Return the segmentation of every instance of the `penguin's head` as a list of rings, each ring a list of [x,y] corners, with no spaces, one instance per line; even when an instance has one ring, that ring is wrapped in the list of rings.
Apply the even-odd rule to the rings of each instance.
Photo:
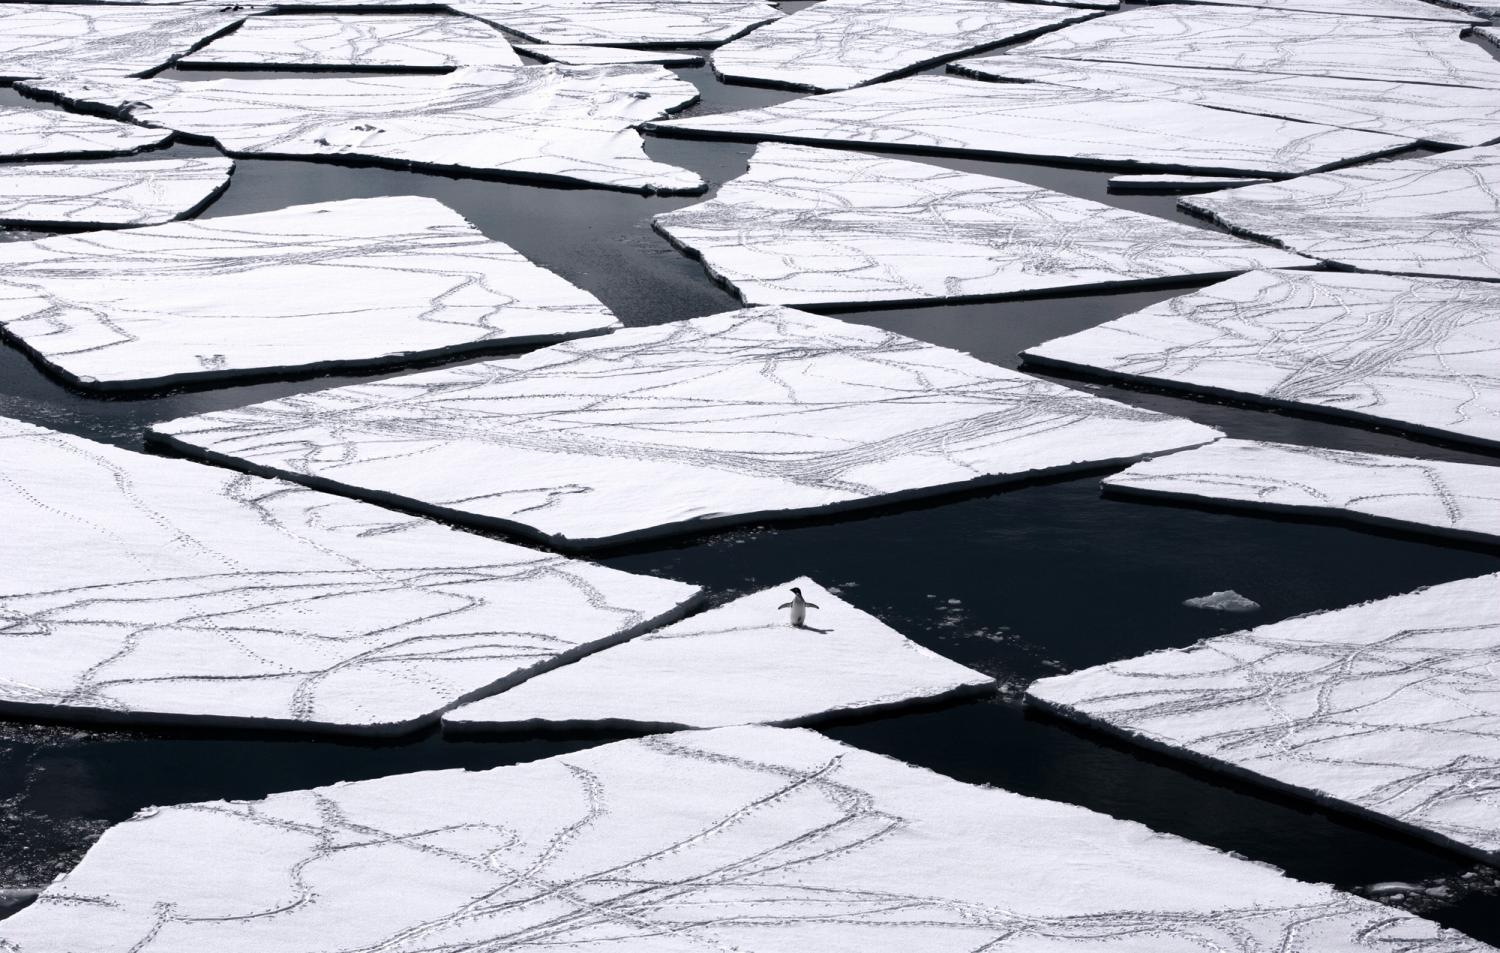
[[[801,595],[801,590],[797,587],[791,587],[791,592],[799,596]]]

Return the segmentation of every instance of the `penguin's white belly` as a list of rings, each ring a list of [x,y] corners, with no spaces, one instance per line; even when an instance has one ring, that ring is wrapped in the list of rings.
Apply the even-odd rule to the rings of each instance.
[[[802,626],[806,617],[806,607],[802,605],[794,605],[790,607],[789,613],[790,621],[793,626]]]

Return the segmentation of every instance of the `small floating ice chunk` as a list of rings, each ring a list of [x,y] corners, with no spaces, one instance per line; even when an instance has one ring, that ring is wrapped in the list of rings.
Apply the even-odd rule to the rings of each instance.
[[[1214,591],[1207,595],[1184,600],[1183,605],[1187,607],[1234,613],[1245,613],[1257,611],[1261,608],[1260,604],[1232,590]]]
[[[527,676],[538,667],[597,648],[675,615],[696,591],[681,583],[612,570],[491,540],[339,497],[185,461],[140,454],[0,418],[0,514],[5,525],[25,529],[0,536],[0,654],[0,711],[13,715],[134,723],[192,723],[390,735],[435,722],[441,710]]]
[[[1085,331],[1024,350],[1026,361],[1375,422],[1394,424],[1405,429],[1488,446],[1500,446],[1500,287],[1487,283],[1357,273],[1276,271],[1247,274],[1164,302]]]
[[[1407,139],[1237,113],[1164,100],[1035,83],[992,83],[948,75],[921,75],[855,89],[797,99],[769,107],[646,123],[643,127],[654,132],[712,138],[791,141],[818,145],[865,144],[909,151],[955,152],[997,157],[1041,157],[1093,165],[1225,174],[1284,175],[1303,173],[1363,157],[1378,156],[1411,144]]]
[[[1458,24],[1378,17],[1267,10],[1177,3],[1131,10],[1075,25],[1016,47],[1016,53],[1058,58],[1197,67],[1492,88],[1500,87],[1500,63],[1480,48],[1461,39]]]
[[[25,88],[85,108],[102,109],[149,124],[214,139],[230,154],[312,158],[371,159],[400,167],[479,172],[530,179],[561,180],[636,191],[693,192],[704,184],[695,172],[650,160],[632,126],[695,100],[698,90],[657,65],[586,67],[544,65],[520,67],[469,67],[445,74],[216,80],[202,83],[167,80],[56,79],[26,83]]]
[[[774,6],[759,0],[546,0],[454,0],[446,5],[454,10],[494,24],[533,42],[553,44],[644,46],[709,46],[726,42],[782,15]]]
[[[538,350],[527,355],[348,386],[157,424],[153,438],[198,455],[404,504],[472,523],[531,533],[555,545],[586,546],[799,514],[827,512],[1139,457],[1210,441],[1220,434],[1209,427],[1097,398],[880,329],[782,308],[759,308],[623,331]]]
[[[1008,295],[1063,288],[1109,287],[1198,275],[1219,275],[1256,268],[1308,264],[1306,259],[1227,235],[1111,207],[1014,180],[949,170],[938,166],[793,145],[760,145],[745,175],[724,184],[712,200],[656,216],[653,224],[676,244],[701,257],[706,268],[750,304],[818,305],[945,300]]]
[[[0,225],[42,228],[54,226],[85,227],[116,227],[160,224],[187,216],[206,205],[228,185],[233,163],[219,156],[181,159],[143,159],[113,162],[32,163],[0,166]],[[0,274],[0,324],[6,315],[4,276]]]
[[[1500,99],[1493,90],[1422,83],[1258,72],[1246,69],[1180,67],[1175,65],[1099,62],[1007,53],[961,60],[949,67],[952,72],[989,79],[1040,82],[1196,104],[1209,107],[1388,134],[1443,145],[1478,146],[1500,138]]]
[[[712,727],[741,724],[801,724],[818,718],[889,709],[916,702],[993,690],[994,680],[929,651],[805,577],[742,598],[544,674],[503,693],[461,707],[444,715],[444,730],[489,730],[552,726],[627,725],[659,728]],[[793,584],[815,605],[803,629],[790,625],[781,606]]]
[[[125,155],[163,144],[171,135],[171,131],[155,129],[53,109],[0,107],[0,159],[24,158],[28,159]]]
[[[249,19],[235,32],[183,57],[178,63],[186,66],[367,69],[448,69],[466,66],[519,66],[520,60],[502,33],[488,25],[466,17],[450,15],[388,15],[320,14],[316,15],[282,15]]]
[[[0,80],[89,74],[125,76],[140,74],[163,66],[201,42],[224,31],[256,11],[245,6],[212,4],[178,6],[148,5],[4,3],[0,5]]]
[[[128,953],[147,936],[160,953],[303,953],[337,943],[358,950],[588,950],[594,953],[659,953],[857,950],[866,953],[995,949],[1066,951],[1120,950],[1363,953],[1372,947],[1435,953],[1493,953],[1492,948],[1411,914],[1085,808],[973,785],[838,743],[809,730],[749,726],[651,736],[488,771],[429,771],[281,793],[247,803],[216,801],[162,808],[153,818],[127,820],[106,832],[73,871],[0,927],[0,944],[13,953]]]
[[[1240,233],[1257,237],[1325,261],[1365,270],[1500,281],[1500,147],[1484,147],[1368,165],[1214,195],[1184,198],[1180,205]]]
[[[1138,192],[1183,191],[1213,191],[1269,181],[1261,178],[1159,174],[1161,175],[1122,175],[1110,177],[1108,184],[1110,191]]]
[[[1495,810],[1494,791],[1500,763],[1500,696],[1494,684],[1500,665],[1500,573],[1451,583],[1333,611],[1303,616],[1203,641],[1186,649],[1161,652],[1038,681],[1028,697],[1064,715],[1117,732],[1131,739],[1356,811],[1492,863],[1500,858],[1500,814]]]
[[[657,64],[667,66],[699,66],[705,62],[704,56],[696,53],[656,49],[631,49],[603,46],[564,44],[516,44],[514,49],[545,62],[573,65]]]
[[[507,245],[488,239],[462,217],[433,199],[409,196],[357,199],[125,231],[0,244],[0,325],[54,371],[78,386],[107,389],[155,387],[186,381],[340,366],[365,366],[599,333],[618,326],[613,314],[590,294],[525,259]]]
[[[1239,440],[1222,440],[1200,448],[1143,461],[1102,481],[1111,493],[1190,500],[1259,511],[1299,513],[1480,541],[1500,541],[1500,467]]]
[[[713,69],[722,77],[821,91],[847,89],[972,50],[1033,36],[1053,28],[1099,15],[1094,11],[990,0],[821,0],[717,49],[712,58]]]

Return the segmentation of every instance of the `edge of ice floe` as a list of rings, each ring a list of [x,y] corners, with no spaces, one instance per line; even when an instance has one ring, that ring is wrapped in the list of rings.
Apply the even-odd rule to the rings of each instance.
[[[563,553],[570,554],[692,535],[726,527],[842,516],[847,513],[1014,484],[1023,484],[1068,474],[1123,467],[1146,458],[1207,445],[1225,437],[1219,429],[1164,413],[1161,417],[1192,423],[1203,430],[1202,439],[1131,456],[1082,460],[1020,473],[986,474],[967,481],[903,490],[870,497],[797,508],[741,512],[678,521],[601,537],[571,537],[560,534],[549,534],[519,521],[474,513],[394,493],[264,465],[200,447],[157,428],[192,416],[159,422],[146,428],[145,443],[170,450],[175,454],[257,476],[285,480],[340,496],[352,498],[461,526],[475,527],[542,544]]]
[[[1027,685],[1023,698],[1027,707],[1126,741],[1141,748],[1169,756],[1174,762],[1185,763],[1250,784],[1254,787],[1296,796],[1300,800],[1309,801],[1333,813],[1354,817],[1407,835],[1493,866],[1500,862],[1500,851],[1490,852],[1452,839],[1434,830],[1425,829],[1376,812],[1318,789],[1295,785],[1160,739],[1153,735],[1097,717],[1065,703],[1053,701],[1036,694],[1038,687],[1053,681],[1060,681],[1093,668],[1102,668],[1115,663],[1104,663],[1072,672],[1038,679]],[[1184,647],[1158,649],[1117,661],[1130,661],[1168,653],[1177,654],[1202,647],[1218,638],[1300,619],[1368,606],[1421,593],[1444,583],[1438,583],[1406,592],[1331,609],[1303,613],[1218,636],[1206,637]]]

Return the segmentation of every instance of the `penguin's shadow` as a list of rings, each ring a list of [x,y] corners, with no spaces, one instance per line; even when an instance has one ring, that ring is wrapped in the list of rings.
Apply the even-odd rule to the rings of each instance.
[[[820,634],[828,634],[833,632],[835,630],[829,629],[822,629],[807,625],[795,626],[798,630],[812,632]]]

